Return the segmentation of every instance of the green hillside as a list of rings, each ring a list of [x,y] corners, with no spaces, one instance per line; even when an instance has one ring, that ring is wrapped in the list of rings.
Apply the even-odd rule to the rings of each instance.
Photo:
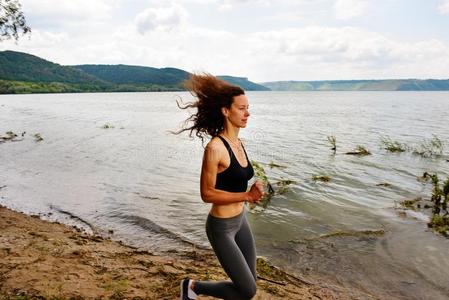
[[[0,94],[21,93],[52,93],[75,92],[138,92],[161,91],[175,91],[184,90],[183,81],[189,77],[190,73],[176,68],[157,68],[140,66],[120,65],[88,65],[64,66],[45,60],[33,55],[12,51],[0,51]],[[326,81],[287,81],[267,82],[259,84],[250,81],[244,77],[223,76],[219,77],[248,91],[265,91],[269,90],[278,91],[449,91],[449,80],[443,80],[429,79],[425,80],[413,79],[385,80],[348,80]]]
[[[9,80],[29,82],[37,82],[46,83],[55,82],[81,84],[91,84],[102,85],[106,83],[97,78],[79,70],[68,66],[63,66],[47,61],[36,56],[24,53],[11,51],[2,51],[0,54],[0,79],[5,80]]]
[[[274,91],[444,91],[449,90],[449,80],[441,80],[429,79],[425,80],[411,79],[399,79],[397,80],[352,80],[330,81],[282,81],[261,83],[261,85],[265,86]]]
[[[189,74],[188,72],[174,68],[163,68],[159,69],[150,67],[123,65],[78,65],[73,67],[78,69],[103,80],[106,81],[118,84],[147,84],[166,85],[182,87],[182,82],[188,78]]]
[[[244,90],[251,91],[267,91],[271,90],[269,88],[259,84],[254,83],[248,80],[247,78],[243,77],[235,77],[223,75],[218,77],[232,84],[237,85],[244,89]]]
[[[191,74],[178,68],[156,68],[139,66],[119,65],[90,65],[62,66],[29,54],[11,51],[0,51],[0,94],[29,93],[98,92],[139,92],[162,91],[175,91],[184,90],[183,83]],[[228,76],[222,76],[223,79],[240,86],[246,90],[267,90],[267,88],[249,81],[245,78]]]
[[[159,69],[150,67],[123,65],[77,65],[72,67],[74,67],[87,73],[97,77],[105,81],[121,84],[145,84],[168,85],[182,89],[183,87],[183,82],[189,77],[190,73],[176,68],[163,68]],[[265,91],[269,90],[267,87],[254,83],[243,77],[236,77],[223,75],[218,77],[232,84],[237,85],[248,91]]]

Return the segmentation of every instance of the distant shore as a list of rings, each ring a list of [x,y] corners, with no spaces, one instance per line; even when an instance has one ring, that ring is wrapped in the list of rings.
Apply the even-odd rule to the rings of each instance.
[[[110,65],[88,64],[65,66],[57,64],[28,53],[7,50],[0,52],[0,94],[58,93],[101,92],[143,92],[184,90],[183,82],[192,74],[188,71],[171,67],[159,68],[131,65]],[[218,75],[218,77],[232,84],[237,85],[247,91],[383,91],[449,91],[449,79],[367,79],[298,81],[294,80],[261,82],[257,83],[251,81],[246,77],[240,77],[225,75]]]
[[[0,206],[0,299],[174,299],[179,298],[179,282],[182,278],[189,277],[206,280],[221,280],[226,278],[212,251],[192,248],[190,252],[171,252],[164,256],[159,256],[102,237],[86,235],[75,228],[42,220],[35,216],[29,216]],[[350,290],[314,279],[307,279],[292,275],[268,264],[265,259],[259,258],[258,263],[258,291],[255,299],[379,299],[358,291]],[[199,297],[199,299],[213,299],[209,297]]]
[[[178,86],[165,86],[153,84],[143,84],[139,85],[133,84],[113,84],[109,83],[101,84],[81,84],[61,82],[31,82],[4,80],[0,79],[0,94],[8,95],[15,94],[38,94],[71,93],[104,93],[127,92],[173,92],[184,91],[186,90]]]

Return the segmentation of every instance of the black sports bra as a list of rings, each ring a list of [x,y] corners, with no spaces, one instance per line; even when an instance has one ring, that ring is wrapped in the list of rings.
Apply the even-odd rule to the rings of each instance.
[[[228,151],[230,158],[230,164],[228,168],[221,172],[217,174],[215,188],[218,189],[230,192],[246,192],[249,180],[254,176],[254,171],[252,166],[248,158],[246,151],[242,145],[248,165],[245,167],[241,166],[233,152],[231,147],[227,141],[222,137],[218,136],[223,142]]]

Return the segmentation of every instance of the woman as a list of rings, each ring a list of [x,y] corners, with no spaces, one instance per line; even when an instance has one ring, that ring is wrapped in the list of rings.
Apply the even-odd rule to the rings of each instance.
[[[190,129],[190,136],[194,130],[203,142],[206,136],[213,137],[205,148],[203,159],[200,183],[201,196],[203,201],[212,205],[206,224],[206,233],[214,251],[221,265],[231,280],[214,282],[208,281],[197,281],[187,278],[181,281],[181,300],[195,299],[199,295],[207,295],[225,299],[250,299],[256,294],[256,254],[254,240],[246,218],[245,202],[258,202],[263,195],[263,184],[257,180],[247,192],[248,182],[255,174],[242,143],[238,137],[240,128],[245,128],[250,115],[248,109],[248,100],[240,87],[232,85],[211,75],[192,75],[185,85],[198,100],[182,108],[197,108],[197,112],[187,119],[186,123],[190,121],[194,124],[177,132],[179,133]]]

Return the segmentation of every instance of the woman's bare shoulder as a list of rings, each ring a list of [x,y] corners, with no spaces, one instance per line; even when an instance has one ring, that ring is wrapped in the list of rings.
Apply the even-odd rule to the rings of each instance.
[[[206,146],[205,148],[205,152],[208,156],[213,155],[214,158],[221,160],[225,155],[227,150],[222,141],[217,137],[213,137]]]
[[[206,150],[208,148],[211,150],[221,150],[225,149],[223,142],[221,141],[219,137],[213,137],[206,146]]]

